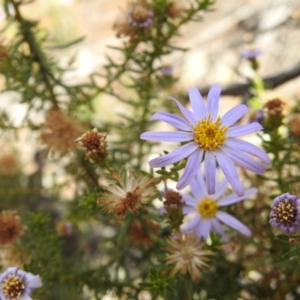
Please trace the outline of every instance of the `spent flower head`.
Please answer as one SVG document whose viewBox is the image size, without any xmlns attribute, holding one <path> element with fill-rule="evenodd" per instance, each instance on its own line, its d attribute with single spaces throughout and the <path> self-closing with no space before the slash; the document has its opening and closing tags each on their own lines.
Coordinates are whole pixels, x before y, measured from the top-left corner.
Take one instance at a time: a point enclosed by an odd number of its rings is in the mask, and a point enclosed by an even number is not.
<svg viewBox="0 0 300 300">
<path fill-rule="evenodd" d="M 300 227 L 300 199 L 297 198 L 297 196 L 289 194 L 290 193 L 286 193 L 279 196 L 274 199 L 271 206 L 270 219 L 270 224 L 274 227 L 279 229 L 283 232 L 287 234 L 296 234 Z"/>
<path fill-rule="evenodd" d="M 79 122 L 70 116 L 68 116 L 59 110 L 50 111 L 46 118 L 40 137 L 43 144 L 47 145 L 49 149 L 60 154 L 62 154 L 68 151 L 75 151 L 75 145 L 74 141 L 82 132 L 81 127 Z"/>
<path fill-rule="evenodd" d="M 41 281 L 40 276 L 29 273 L 21 270 L 16 267 L 9 267 L 4 273 L 0 274 L 0 300 L 32 300 L 31 293 L 36 289 L 42 286 L 42 282 Z"/>
<path fill-rule="evenodd" d="M 188 158 L 184 172 L 177 184 L 177 189 L 182 189 L 188 185 L 193 179 L 200 168 L 200 164 L 204 158 L 204 161 L 208 195 L 215 194 L 216 165 L 218 164 L 236 193 L 239 197 L 244 195 L 244 187 L 239 178 L 238 172 L 235 164 L 239 165 L 257 174 L 263 174 L 265 171 L 265 166 L 253 158 L 254 155 L 267 164 L 270 164 L 270 159 L 264 151 L 248 142 L 236 138 L 238 137 L 256 132 L 262 129 L 262 126 L 256 122 L 249 124 L 237 126 L 232 126 L 248 111 L 248 107 L 243 104 L 238 105 L 230 110 L 222 117 L 218 116 L 218 106 L 221 87 L 216 85 L 209 90 L 207 105 L 196 88 L 189 89 L 189 96 L 193 111 L 188 110 L 179 103 L 175 98 L 171 98 L 178 106 L 184 116 L 184 118 L 165 112 L 159 112 L 153 115 L 151 120 L 158 120 L 163 121 L 178 128 L 180 131 L 170 132 L 146 132 L 141 135 L 141 139 L 168 142 L 187 142 L 177 149 L 165 155 L 154 159 L 149 162 L 149 165 L 154 168 L 163 167 L 177 162 L 185 158 Z"/>
<path fill-rule="evenodd" d="M 197 236 L 191 234 L 187 234 L 182 236 L 175 235 L 167 240 L 169 247 L 166 249 L 168 253 L 166 259 L 166 263 L 169 265 L 173 265 L 172 273 L 175 274 L 180 273 L 183 275 L 189 273 L 193 281 L 196 282 L 201 279 L 201 271 L 209 268 L 209 256 L 213 255 L 213 252 L 208 250 L 203 250 L 202 248 L 204 244 Z"/>
<path fill-rule="evenodd" d="M 153 235 L 157 236 L 159 231 L 159 226 L 151 220 L 147 219 L 143 224 L 140 220 L 136 220 L 130 224 L 128 231 L 128 237 L 133 245 L 138 246 L 140 246 L 144 248 L 147 248 L 153 245 L 155 241 L 153 240 L 151 236 Z M 152 235 L 150 233 L 151 231 Z"/>
<path fill-rule="evenodd" d="M 144 0 L 133 1 L 129 2 L 128 6 L 127 11 L 117 18 L 116 22 L 114 23 L 113 28 L 116 32 L 117 37 L 129 37 L 129 42 L 134 42 L 142 38 L 141 33 L 138 29 L 145 29 L 149 28 L 152 24 L 154 15 L 152 11 L 149 8 L 147 4 Z"/>
<path fill-rule="evenodd" d="M 299 137 L 300 135 L 300 113 L 296 113 L 292 115 L 288 121 L 288 127 L 290 131 L 294 136 Z"/>
<path fill-rule="evenodd" d="M 181 225 L 184 217 L 183 212 L 184 201 L 181 194 L 175 191 L 167 188 L 163 195 L 165 199 L 164 203 L 164 208 L 161 209 L 160 212 L 167 215 L 166 216 L 167 220 L 173 229 L 179 229 L 180 225 Z"/>
<path fill-rule="evenodd" d="M 149 8 L 145 0 L 138 0 L 130 2 L 129 6 L 129 10 L 127 15 L 129 24 L 133 27 L 146 28 L 150 27 L 152 24 L 154 15 L 152 11 Z"/>
<path fill-rule="evenodd" d="M 237 219 L 226 212 L 220 210 L 221 207 L 233 204 L 241 201 L 257 193 L 257 188 L 246 189 L 243 196 L 238 196 L 233 193 L 228 195 L 224 195 L 228 185 L 226 178 L 217 185 L 215 194 L 209 195 L 203 177 L 200 170 L 191 183 L 192 196 L 184 193 L 182 196 L 185 201 L 185 206 L 182 211 L 189 216 L 189 220 L 181 227 L 182 232 L 185 233 L 191 231 L 199 237 L 202 237 L 205 241 L 212 231 L 213 231 L 221 235 L 223 242 L 227 240 L 225 233 L 220 222 L 224 223 L 245 235 L 249 237 L 251 233 L 249 229 Z"/>
<path fill-rule="evenodd" d="M 115 178 L 118 184 L 113 184 L 109 187 L 108 192 L 103 194 L 102 197 L 97 200 L 97 203 L 102 206 L 110 213 L 114 213 L 116 216 L 121 217 L 125 215 L 127 211 L 131 213 L 135 213 L 140 207 L 155 198 L 157 192 L 155 187 L 155 183 L 154 179 L 144 176 L 135 177 L 131 171 L 129 174 L 124 174 L 123 179 L 119 174 L 115 174 Z"/>
<path fill-rule="evenodd" d="M 9 245 L 13 243 L 19 238 L 22 236 L 26 228 L 26 227 L 21 224 L 21 220 L 17 212 L 15 211 L 5 210 L 1 212 L 0 217 L 0 246 L 2 246 Z"/>
<path fill-rule="evenodd" d="M 171 18 L 175 18 L 173 19 L 180 17 L 187 9 L 187 5 L 186 1 L 182 0 L 171 0 L 167 2 L 167 7 L 166 14 Z"/>
<path fill-rule="evenodd" d="M 106 156 L 107 155 L 106 150 L 106 138 L 107 134 L 103 134 L 99 133 L 97 129 L 95 127 L 93 130 L 85 133 L 74 141 L 86 152 L 86 156 L 90 159 L 94 161 L 102 161 Z"/>
<path fill-rule="evenodd" d="M 18 174 L 21 168 L 19 156 L 17 152 L 12 149 L 5 148 L 1 147 L 2 150 L 0 156 L 0 175 L 7 176 L 14 176 Z"/>
</svg>

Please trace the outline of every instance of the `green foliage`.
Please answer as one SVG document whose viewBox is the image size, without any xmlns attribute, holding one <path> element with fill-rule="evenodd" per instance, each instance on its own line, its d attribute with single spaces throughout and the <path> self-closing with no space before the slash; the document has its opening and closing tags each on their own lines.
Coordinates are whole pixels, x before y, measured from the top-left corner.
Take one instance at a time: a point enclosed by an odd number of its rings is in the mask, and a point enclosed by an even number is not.
<svg viewBox="0 0 300 300">
<path fill-rule="evenodd" d="M 158 212 L 164 192 L 177 182 L 182 171 L 186 166 L 186 159 L 155 171 L 145 166 L 152 154 L 167 154 L 157 143 L 145 142 L 139 135 L 157 125 L 150 120 L 153 113 L 159 111 L 175 111 L 175 104 L 167 99 L 167 95 L 174 93 L 178 78 L 171 73 L 165 74 L 163 61 L 172 54 L 189 50 L 177 45 L 175 38 L 181 34 L 181 28 L 194 21 L 202 21 L 214 7 L 213 0 L 197 0 L 183 1 L 185 6 L 170 12 L 179 3 L 168 0 L 137 1 L 130 4 L 125 13 L 127 24 L 119 24 L 115 29 L 118 37 L 122 39 L 118 45 L 108 46 L 105 66 L 99 71 L 91 74 L 80 83 L 71 83 L 67 80 L 69 72 L 73 70 L 76 57 L 71 57 L 65 68 L 52 54 L 51 50 L 61 51 L 81 42 L 81 37 L 61 45 L 49 47 L 49 39 L 39 20 L 34 20 L 25 13 L 24 7 L 32 5 L 32 1 L 5 0 L 3 4 L 7 17 L 0 46 L 0 73 L 3 80 L 2 93 L 8 97 L 12 91 L 17 97 L 17 101 L 27 112 L 17 126 L 7 111 L 0 111 L 1 136 L 6 143 L 25 137 L 24 148 L 28 142 L 34 150 L 34 158 L 26 157 L 31 164 L 29 171 L 21 168 L 12 174 L 0 168 L 0 210 L 17 210 L 27 228 L 25 235 L 11 247 L 1 249 L 5 255 L 11 251 L 18 257 L 18 267 L 41 277 L 44 286 L 34 292 L 32 297 L 42 300 L 95 300 L 110 296 L 114 299 L 150 299 L 225 299 L 263 299 L 282 300 L 289 294 L 299 297 L 297 290 L 300 267 L 299 261 L 300 241 L 299 235 L 278 235 L 268 224 L 271 200 L 282 193 L 289 192 L 300 196 L 299 137 L 288 126 L 286 115 L 273 116 L 263 105 L 262 98 L 266 90 L 259 76 L 259 64 L 252 65 L 256 75 L 249 92 L 253 97 L 249 103 L 252 108 L 264 110 L 263 132 L 260 136 L 262 146 L 272 159 L 272 164 L 263 176 L 253 176 L 243 169 L 241 173 L 245 186 L 255 186 L 259 190 L 255 200 L 230 206 L 225 210 L 249 226 L 253 234 L 250 239 L 228 230 L 228 242 L 222 242 L 220 234 L 211 234 L 202 249 L 213 253 L 205 270 L 200 268 L 201 278 L 194 280 L 189 269 L 186 275 L 172 272 L 173 265 L 167 263 L 168 244 L 166 238 L 176 238 L 184 218 L 182 207 L 170 212 Z M 104 160 L 93 162 L 87 158 L 88 147 L 82 145 L 76 151 L 72 130 L 54 130 L 61 125 L 54 121 L 50 129 L 44 121 L 52 111 L 59 111 L 78 123 L 82 132 L 91 132 L 94 127 L 106 135 Z M 131 27 L 127 18 L 131 7 L 139 4 L 153 13 L 151 27 Z M 113 209 L 106 209 L 125 203 L 129 207 L 147 196 L 148 188 L 155 183 L 159 192 L 135 210 L 129 210 L 121 216 Z M 46 132 L 63 144 L 66 140 L 75 147 L 66 147 L 65 152 L 58 154 L 49 150 L 56 150 L 50 139 L 46 149 L 41 147 L 41 135 Z M 129 180 L 131 172 L 137 179 L 145 176 L 150 179 L 145 186 L 136 186 Z M 57 228 L 60 222 L 71 222 L 71 230 Z M 98 199 L 108 197 L 110 201 L 105 208 Z M 289 111 L 299 113 L 299 101 Z M 189 251 L 183 251 L 178 258 L 189 258 Z M 0 256 L 1 272 L 7 262 Z M 93 112 L 100 107 L 104 110 L 97 115 Z M 121 108 L 112 117 L 114 107 Z"/>
</svg>

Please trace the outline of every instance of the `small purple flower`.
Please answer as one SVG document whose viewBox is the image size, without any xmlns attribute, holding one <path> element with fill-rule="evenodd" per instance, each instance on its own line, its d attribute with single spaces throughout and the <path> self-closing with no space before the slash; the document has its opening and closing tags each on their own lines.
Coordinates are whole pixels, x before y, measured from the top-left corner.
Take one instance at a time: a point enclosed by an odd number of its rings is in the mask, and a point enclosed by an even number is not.
<svg viewBox="0 0 300 300">
<path fill-rule="evenodd" d="M 215 194 L 208 195 L 204 179 L 200 170 L 191 183 L 192 196 L 185 194 L 181 195 L 186 203 L 183 209 L 184 214 L 186 214 L 191 217 L 188 222 L 181 227 L 181 231 L 184 233 L 192 231 L 199 237 L 201 237 L 206 240 L 210 232 L 214 231 L 215 232 L 221 234 L 223 242 L 227 240 L 223 229 L 220 222 L 222 222 L 249 237 L 251 233 L 248 227 L 247 227 L 234 217 L 223 211 L 219 210 L 220 207 L 225 206 L 239 202 L 257 193 L 257 189 L 255 188 L 247 189 L 243 196 L 238 196 L 234 193 L 224 196 L 226 190 L 229 182 L 225 179 L 217 185 Z"/>
<path fill-rule="evenodd" d="M 161 75 L 165 77 L 171 77 L 173 75 L 174 69 L 174 65 L 167 65 L 169 64 L 162 66 L 162 68 L 160 70 Z"/>
<path fill-rule="evenodd" d="M 300 227 L 300 199 L 297 199 L 297 197 L 288 193 L 285 193 L 275 198 L 271 206 L 270 219 L 270 224 L 274 227 L 278 228 L 283 232 L 287 234 L 296 234 Z"/>
<path fill-rule="evenodd" d="M 180 190 L 187 186 L 198 172 L 201 163 L 204 158 L 205 173 L 206 177 L 208 194 L 211 195 L 215 193 L 215 187 L 216 169 L 217 163 L 238 196 L 244 196 L 244 187 L 239 178 L 238 172 L 235 163 L 257 174 L 263 174 L 265 171 L 265 166 L 259 162 L 253 159 L 250 155 L 256 156 L 267 164 L 270 164 L 270 159 L 264 151 L 248 142 L 236 138 L 240 136 L 256 132 L 262 129 L 262 126 L 256 122 L 249 124 L 238 126 L 233 126 L 249 109 L 243 103 L 229 110 L 223 117 L 218 116 L 218 106 L 221 87 L 215 84 L 209 91 L 207 105 L 196 88 L 189 89 L 189 97 L 193 111 L 188 110 L 179 103 L 176 99 L 171 97 L 170 99 L 175 101 L 185 118 L 183 118 L 167 112 L 159 112 L 153 115 L 151 120 L 158 120 L 163 121 L 178 128 L 180 131 L 170 132 L 146 132 L 141 134 L 141 139 L 168 142 L 188 142 L 166 155 L 158 157 L 150 161 L 149 164 L 153 169 L 170 165 L 186 158 L 188 158 L 185 170 L 178 182 L 176 188 Z"/>
<path fill-rule="evenodd" d="M 31 295 L 32 291 L 42 286 L 41 278 L 37 274 L 36 276 L 30 273 L 21 270 L 16 267 L 9 267 L 4 273 L 0 274 L 0 300 L 32 300 Z"/>
<path fill-rule="evenodd" d="M 262 52 L 261 49 L 243 49 L 241 52 L 241 56 L 246 59 L 253 60 L 257 58 Z"/>
</svg>

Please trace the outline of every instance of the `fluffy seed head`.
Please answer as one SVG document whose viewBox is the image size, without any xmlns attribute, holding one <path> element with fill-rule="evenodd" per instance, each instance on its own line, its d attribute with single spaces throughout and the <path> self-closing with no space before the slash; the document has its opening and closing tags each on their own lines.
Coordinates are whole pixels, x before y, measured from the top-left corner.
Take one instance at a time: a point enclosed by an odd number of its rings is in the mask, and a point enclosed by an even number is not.
<svg viewBox="0 0 300 300">
<path fill-rule="evenodd" d="M 194 235 L 188 234 L 184 236 L 176 236 L 172 238 L 167 239 L 169 246 L 166 250 L 170 253 L 167 256 L 167 264 L 173 265 L 172 273 L 174 274 L 179 273 L 184 274 L 189 273 L 193 281 L 196 282 L 201 279 L 201 270 L 209 268 L 209 256 L 213 254 L 210 250 L 202 250 L 204 243 L 200 241 L 200 239 Z"/>
<path fill-rule="evenodd" d="M 115 178 L 119 184 L 112 184 L 107 193 L 97 200 L 97 203 L 105 208 L 109 213 L 113 213 L 119 217 L 123 217 L 127 211 L 131 213 L 135 213 L 142 205 L 148 202 L 154 198 L 156 194 L 155 181 L 147 176 L 143 176 L 136 178 L 131 173 L 123 178 L 118 174 L 116 174 Z"/>
<path fill-rule="evenodd" d="M 78 121 L 71 117 L 66 115 L 59 110 L 55 110 L 48 113 L 40 137 L 43 144 L 47 145 L 49 149 L 59 153 L 61 155 L 68 151 L 75 151 L 75 145 L 74 141 L 82 132 L 81 127 Z"/>
</svg>

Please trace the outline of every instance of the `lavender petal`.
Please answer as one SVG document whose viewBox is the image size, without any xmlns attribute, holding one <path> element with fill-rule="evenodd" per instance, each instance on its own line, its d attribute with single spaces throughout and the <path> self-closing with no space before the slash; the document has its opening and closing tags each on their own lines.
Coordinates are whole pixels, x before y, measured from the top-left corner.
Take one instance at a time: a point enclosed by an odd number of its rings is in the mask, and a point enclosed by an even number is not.
<svg viewBox="0 0 300 300">
<path fill-rule="evenodd" d="M 207 192 L 205 184 L 201 170 L 201 168 L 200 167 L 196 175 L 195 180 L 194 178 L 191 182 L 191 188 L 192 192 L 195 197 L 195 198 L 200 199 L 204 198 L 204 197 L 207 193 Z"/>
<path fill-rule="evenodd" d="M 241 105 L 236 106 L 231 109 L 226 113 L 224 115 L 221 119 L 223 125 L 228 127 L 232 125 L 238 121 L 241 117 L 249 111 L 249 109 L 246 105 L 242 104 L 239 104 Z"/>
<path fill-rule="evenodd" d="M 255 188 L 251 188 L 246 190 L 244 195 L 240 197 L 235 194 L 231 194 L 226 196 L 222 198 L 218 201 L 218 206 L 225 206 L 233 204 L 241 201 L 247 198 L 252 196 L 257 193 L 258 190 Z"/>
<path fill-rule="evenodd" d="M 192 112 L 188 110 L 183 106 L 182 106 L 178 100 L 173 97 L 168 97 L 168 99 L 169 99 L 176 102 L 177 105 L 182 113 L 190 123 L 194 125 L 196 124 L 198 120 L 195 114 Z"/>
<path fill-rule="evenodd" d="M 224 147 L 222 149 L 228 154 L 231 159 L 239 165 L 257 174 L 261 174 L 260 175 L 264 174 L 266 167 L 262 164 L 256 161 L 249 156 L 249 155 L 226 146 L 222 146 Z"/>
<path fill-rule="evenodd" d="M 146 132 L 142 133 L 140 137 L 141 139 L 157 141 L 166 142 L 181 142 L 193 140 L 194 136 L 193 137 L 193 133 L 189 132 L 176 131 L 174 132 L 156 132 L 150 131 L 152 132 Z"/>
<path fill-rule="evenodd" d="M 166 112 L 157 112 L 159 113 L 155 113 L 151 118 L 151 120 L 157 120 L 162 121 L 175 127 L 182 130 L 187 131 L 192 131 L 192 127 L 191 126 L 186 120 L 179 116 Z"/>
<path fill-rule="evenodd" d="M 149 161 L 149 163 L 150 167 L 155 168 L 163 167 L 177 162 L 187 157 L 199 148 L 198 144 L 192 142 L 179 147 L 171 152 L 165 155 L 156 158 Z"/>
<path fill-rule="evenodd" d="M 254 122 L 250 124 L 249 124 L 232 127 L 228 129 L 227 134 L 228 137 L 236 137 L 245 135 L 249 134 L 262 130 L 263 128 L 259 123 L 255 122 Z"/>
<path fill-rule="evenodd" d="M 199 237 L 203 237 L 205 241 L 207 239 L 210 232 L 212 223 L 211 224 L 211 219 L 206 218 L 202 218 L 198 226 L 197 231 Z"/>
<path fill-rule="evenodd" d="M 214 153 L 210 151 L 206 151 L 205 156 L 205 169 L 206 181 L 207 191 L 209 195 L 213 195 L 215 193 L 216 177 L 216 159 Z"/>
<path fill-rule="evenodd" d="M 226 144 L 232 148 L 236 149 L 240 151 L 245 152 L 249 154 L 253 155 L 257 157 L 267 164 L 270 165 L 271 161 L 267 154 L 261 149 L 254 145 L 246 141 L 234 138 L 229 138 L 226 140 Z"/>
<path fill-rule="evenodd" d="M 225 212 L 221 211 L 217 211 L 216 216 L 218 219 L 227 225 L 233 228 L 246 236 L 250 237 L 251 236 L 251 232 L 250 229 L 234 217 Z"/>
<path fill-rule="evenodd" d="M 198 199 L 195 199 L 195 198 L 191 196 L 186 194 L 183 194 L 181 195 L 185 203 L 185 205 L 190 206 L 195 206 L 197 203 Z"/>
<path fill-rule="evenodd" d="M 181 226 L 181 230 L 184 234 L 185 233 L 189 231 L 192 230 L 196 227 L 198 227 L 201 220 L 201 218 L 197 215 L 195 214 L 193 218 L 189 221 L 188 222 Z"/>
<path fill-rule="evenodd" d="M 243 196 L 244 194 L 244 188 L 242 183 L 239 179 L 238 173 L 236 167 L 230 157 L 229 157 L 220 149 L 219 149 L 215 151 L 216 158 L 218 163 L 220 167 L 224 173 L 228 181 L 238 196 Z"/>
<path fill-rule="evenodd" d="M 207 106 L 208 115 L 209 113 L 212 117 L 212 122 L 214 122 L 217 120 L 218 114 L 219 99 L 221 92 L 221 87 L 218 85 L 213 85 L 209 91 L 207 99 L 208 99 Z"/>
<path fill-rule="evenodd" d="M 183 173 L 176 186 L 176 187 L 178 190 L 182 189 L 188 185 L 195 176 L 196 175 L 201 163 L 203 155 L 203 149 L 202 151 L 199 147 L 199 150 L 192 153 L 188 159 L 185 169 Z"/>
<path fill-rule="evenodd" d="M 190 88 L 189 91 L 189 98 L 194 112 L 198 119 L 201 119 L 205 117 L 206 113 L 206 107 L 203 99 L 198 89 L 196 88 Z"/>
</svg>

